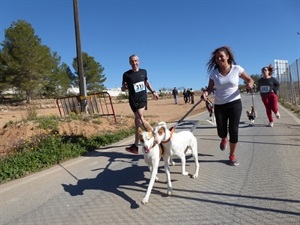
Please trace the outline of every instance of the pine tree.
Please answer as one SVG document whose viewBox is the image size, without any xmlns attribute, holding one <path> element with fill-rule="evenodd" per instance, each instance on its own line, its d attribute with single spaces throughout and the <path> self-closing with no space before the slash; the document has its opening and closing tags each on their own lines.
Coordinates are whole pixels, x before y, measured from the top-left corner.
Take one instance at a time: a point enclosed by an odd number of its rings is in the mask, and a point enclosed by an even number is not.
<svg viewBox="0 0 300 225">
<path fill-rule="evenodd" d="M 9 82 L 11 86 L 15 87 L 20 91 L 26 94 L 27 103 L 31 101 L 33 96 L 36 95 L 41 94 L 45 88 L 49 79 L 53 74 L 58 65 L 60 58 L 54 51 L 53 54 L 47 46 L 41 44 L 41 39 L 36 35 L 34 30 L 30 24 L 23 20 L 18 20 L 17 22 L 13 22 L 9 28 L 5 30 L 5 39 L 2 43 L 2 62 L 5 67 L 3 73 L 5 76 L 5 80 Z"/>
<path fill-rule="evenodd" d="M 87 53 L 83 52 L 82 55 L 83 67 L 84 75 L 86 78 L 86 83 L 87 89 L 90 93 L 92 92 L 93 93 L 101 91 L 105 89 L 105 87 L 103 83 L 106 81 L 106 77 L 103 73 L 104 69 L 101 65 L 101 64 L 95 61 L 94 57 L 88 55 Z M 77 57 L 73 59 L 73 67 L 76 72 L 75 72 L 78 76 L 78 68 Z"/>
</svg>

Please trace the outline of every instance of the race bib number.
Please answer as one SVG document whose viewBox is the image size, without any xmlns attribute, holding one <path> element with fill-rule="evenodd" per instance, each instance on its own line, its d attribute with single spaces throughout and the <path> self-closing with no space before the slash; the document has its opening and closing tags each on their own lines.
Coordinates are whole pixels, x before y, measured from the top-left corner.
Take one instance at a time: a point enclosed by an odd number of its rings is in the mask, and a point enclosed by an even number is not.
<svg viewBox="0 0 300 225">
<path fill-rule="evenodd" d="M 144 81 L 140 81 L 142 82 L 138 82 L 133 85 L 134 87 L 135 93 L 137 93 L 145 90 L 146 86 L 145 88 L 145 84 Z"/>
<path fill-rule="evenodd" d="M 261 86 L 260 88 L 260 92 L 263 93 L 269 93 L 270 91 L 270 86 L 268 85 L 266 86 Z"/>
</svg>

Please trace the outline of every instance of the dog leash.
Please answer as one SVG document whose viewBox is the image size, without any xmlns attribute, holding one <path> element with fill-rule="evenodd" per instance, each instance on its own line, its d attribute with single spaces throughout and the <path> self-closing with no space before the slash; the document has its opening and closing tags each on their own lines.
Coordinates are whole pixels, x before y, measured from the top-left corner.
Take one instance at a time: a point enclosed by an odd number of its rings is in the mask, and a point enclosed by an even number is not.
<svg viewBox="0 0 300 225">
<path fill-rule="evenodd" d="M 252 104 L 254 109 L 254 90 L 251 90 L 252 100 Z"/>
<path fill-rule="evenodd" d="M 173 126 L 169 129 L 172 130 L 170 129 L 175 129 L 177 125 L 178 126 L 181 122 L 182 123 L 185 118 L 203 101 L 202 97 L 187 113 Z"/>
<path fill-rule="evenodd" d="M 205 101 L 209 102 L 212 106 L 213 104 L 211 100 L 207 98 L 208 99 Z"/>
</svg>

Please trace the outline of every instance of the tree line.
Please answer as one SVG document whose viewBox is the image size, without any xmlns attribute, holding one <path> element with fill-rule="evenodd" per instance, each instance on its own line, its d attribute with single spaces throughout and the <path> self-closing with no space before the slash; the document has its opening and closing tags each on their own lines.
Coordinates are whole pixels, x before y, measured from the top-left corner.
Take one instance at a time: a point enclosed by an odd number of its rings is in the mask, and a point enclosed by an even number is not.
<svg viewBox="0 0 300 225">
<path fill-rule="evenodd" d="M 18 20 L 17 22 L 13 22 L 11 26 L 5 30 L 5 34 L 4 39 L 1 43 L 0 56 L 0 95 L 7 90 L 14 90 L 15 96 L 20 99 L 24 99 L 28 102 L 35 98 L 42 98 L 40 97 L 53 98 L 62 97 L 67 95 L 67 90 L 72 86 L 79 86 L 78 68 L 77 57 L 74 57 L 72 62 L 73 72 L 67 64 L 61 61 L 61 57 L 47 46 L 42 44 L 41 39 L 35 32 L 31 24 L 23 20 Z M 96 62 L 94 57 L 90 56 L 86 52 L 82 52 L 83 68 L 86 79 L 86 83 L 87 91 L 91 93 L 98 92 L 105 89 L 104 83 L 106 79 L 104 72 L 104 67 L 98 62 Z"/>
</svg>

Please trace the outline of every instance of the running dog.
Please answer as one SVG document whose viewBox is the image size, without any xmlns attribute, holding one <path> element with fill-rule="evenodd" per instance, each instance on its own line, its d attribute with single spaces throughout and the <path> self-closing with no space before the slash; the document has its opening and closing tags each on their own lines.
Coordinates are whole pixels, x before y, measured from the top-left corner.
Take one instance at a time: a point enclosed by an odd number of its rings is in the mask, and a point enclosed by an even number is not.
<svg viewBox="0 0 300 225">
<path fill-rule="evenodd" d="M 246 113 L 248 117 L 248 118 L 250 121 L 251 125 L 253 125 L 255 121 L 256 116 L 257 118 L 257 113 L 254 109 L 254 106 L 251 106 L 251 108 L 248 112 L 247 110 Z"/>
<path fill-rule="evenodd" d="M 161 158 L 163 154 L 163 150 L 161 146 L 154 141 L 154 136 L 152 130 L 149 130 L 145 131 L 140 128 L 139 129 L 139 135 L 142 146 L 144 156 L 144 160 L 145 162 L 148 166 L 150 170 L 150 179 L 146 193 L 145 197 L 141 200 L 143 204 L 147 204 L 154 184 L 154 182 L 159 180 L 157 176 L 159 164 Z M 172 187 L 168 163 L 164 158 L 165 166 L 165 170 L 167 178 L 167 183 L 168 187 L 167 192 L 168 195 L 171 195 L 172 191 Z"/>
<path fill-rule="evenodd" d="M 193 133 L 189 131 L 182 131 L 175 133 L 175 129 L 168 129 L 165 122 L 160 122 L 154 129 L 155 142 L 162 145 L 164 150 L 164 158 L 165 166 L 172 162 L 171 157 L 176 156 L 180 158 L 182 165 L 181 171 L 182 175 L 188 175 L 188 173 L 185 169 L 186 163 L 185 153 L 190 149 L 193 157 L 195 161 L 195 171 L 192 177 L 197 179 L 199 171 L 198 153 L 197 146 L 197 140 Z"/>
</svg>

